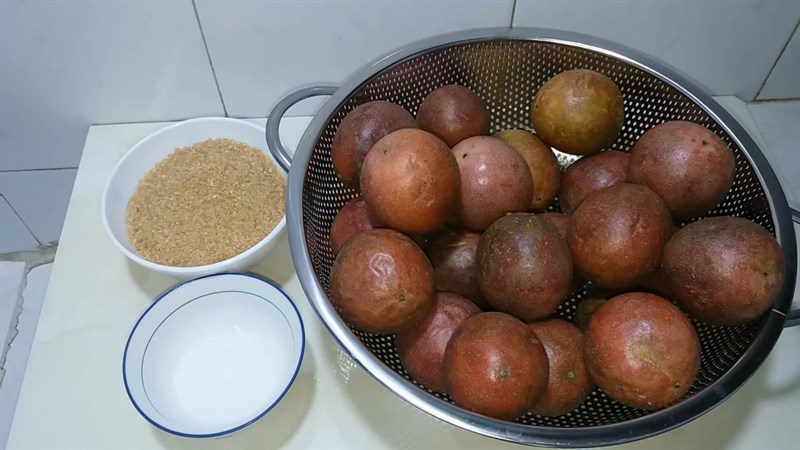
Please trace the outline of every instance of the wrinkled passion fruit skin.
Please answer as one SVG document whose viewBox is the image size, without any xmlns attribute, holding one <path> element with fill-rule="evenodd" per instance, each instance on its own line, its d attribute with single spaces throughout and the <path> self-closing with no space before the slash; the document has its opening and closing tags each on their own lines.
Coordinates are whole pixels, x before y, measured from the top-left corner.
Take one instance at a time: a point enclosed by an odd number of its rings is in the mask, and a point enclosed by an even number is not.
<svg viewBox="0 0 800 450">
<path fill-rule="evenodd" d="M 522 156 L 529 168 L 533 182 L 533 193 L 529 208 L 535 211 L 543 211 L 551 204 L 558 193 L 561 183 L 561 174 L 557 158 L 550 148 L 537 137 L 526 130 L 515 129 L 496 132 L 494 136 L 499 138 L 511 146 Z"/>
<path fill-rule="evenodd" d="M 458 85 L 447 85 L 439 88 L 430 93 L 423 101 L 418 110 L 417 119 L 421 128 L 439 137 L 451 148 L 465 139 L 475 136 L 488 134 L 490 121 L 489 115 L 484 103 L 476 94 L 466 87 Z"/>
<path fill-rule="evenodd" d="M 434 283 L 437 290 L 455 293 L 470 300 L 482 309 L 488 309 L 490 306 L 481 292 L 477 280 L 477 250 L 482 234 L 468 231 L 460 231 L 444 234 L 432 242 L 428 249 L 428 254 L 434 269 Z"/>
<path fill-rule="evenodd" d="M 561 208 L 567 214 L 571 214 L 586 197 L 591 193 L 626 181 L 630 155 L 619 151 L 607 150 L 595 155 L 582 158 L 567 168 L 562 179 L 561 189 L 558 196 Z"/>
<path fill-rule="evenodd" d="M 433 269 L 426 255 L 411 239 L 396 231 L 385 229 L 374 229 L 357 234 L 346 244 L 335 259 L 330 275 L 331 295 L 334 305 L 346 320 L 360 330 L 375 333 L 397 333 L 412 326 L 425 316 L 434 302 Z"/>
<path fill-rule="evenodd" d="M 674 299 L 693 316 L 708 323 L 725 326 L 736 325 L 754 320 L 770 308 L 783 283 L 785 275 L 785 261 L 782 250 L 773 236 L 757 224 L 742 218 L 721 216 L 703 219 L 687 225 L 676 232 L 665 247 L 661 273 Z"/>
<path fill-rule="evenodd" d="M 631 285 L 639 278 L 658 269 L 671 220 L 666 204 L 648 187 L 627 183 L 622 183 L 590 194 L 578 207 L 571 217 L 568 239 L 573 261 L 578 271 L 599 286 L 609 288 L 621 288 Z"/>
<path fill-rule="evenodd" d="M 408 128 L 393 132 L 377 142 L 364 160 L 361 173 L 361 185 L 362 195 L 371 214 L 382 223 L 395 230 L 409 234 L 430 232 L 442 226 L 450 218 L 457 203 L 460 190 L 460 178 L 459 168 L 451 151 L 440 139 L 422 130 Z"/>
<path fill-rule="evenodd" d="M 580 331 L 585 332 L 588 327 L 589 321 L 596 310 L 598 308 L 608 300 L 606 298 L 594 297 L 590 297 L 580 302 L 577 307 L 573 321 Z"/>
<path fill-rule="evenodd" d="M 624 117 L 623 98 L 618 86 L 609 78 L 597 72 L 585 69 L 577 69 L 562 72 L 547 81 L 537 93 L 531 105 L 531 123 L 538 136 L 546 143 L 563 152 L 579 155 L 587 155 L 599 152 L 615 141 L 621 129 Z"/>
<path fill-rule="evenodd" d="M 446 392 L 447 388 L 443 371 L 443 363 L 445 351 L 450 339 L 460 325 L 470 317 L 481 312 L 480 308 L 462 296 L 447 292 L 438 292 L 432 309 L 421 321 L 396 335 L 396 344 L 399 358 L 403 366 L 412 377 L 427 388 L 439 392 Z"/>
<path fill-rule="evenodd" d="M 497 219 L 511 212 L 525 211 L 529 206 L 533 190 L 533 183 L 528 166 L 520 154 L 507 144 L 498 138 L 486 136 L 477 136 L 464 140 L 452 149 L 461 173 L 461 184 L 458 211 L 458 220 L 466 228 L 477 231 L 483 231 Z"/>
<path fill-rule="evenodd" d="M 341 180 L 354 184 L 358 183 L 360 169 L 364 159 L 375 142 L 394 131 L 405 128 L 418 128 L 418 124 L 412 115 L 402 107 L 393 103 L 385 101 L 371 101 L 358 106 L 343 119 L 334 136 L 331 154 L 335 171 Z"/>
<path fill-rule="evenodd" d="M 598 308 L 591 317 L 586 335 L 586 362 L 591 378 L 607 394 L 621 403 L 632 407 L 653 410 L 661 409 L 677 401 L 688 391 L 700 370 L 700 343 L 696 332 L 688 318 L 676 307 L 664 298 L 648 293 L 635 292 L 620 295 L 611 299 Z"/>
<path fill-rule="evenodd" d="M 513 419 L 527 413 L 542 396 L 547 385 L 549 373 L 547 355 L 538 338 L 526 324 L 507 314 L 496 312 L 485 312 L 472 316 L 463 323 L 452 337 L 445 352 L 444 370 L 450 395 L 457 405 L 475 412 L 497 418 Z"/>
<path fill-rule="evenodd" d="M 570 220 L 569 216 L 561 213 L 547 212 L 549 213 L 543 213 L 538 215 L 538 217 L 547 222 L 554 227 L 555 227 L 559 234 L 566 240 L 569 228 Z"/>
<path fill-rule="evenodd" d="M 513 315 L 527 321 L 537 320 L 548 316 L 555 311 L 570 291 L 573 269 L 569 249 L 565 241 L 554 227 L 539 217 L 529 213 L 516 213 L 500 218 L 485 231 L 478 246 L 478 283 L 485 298 L 496 309 Z"/>
<path fill-rule="evenodd" d="M 366 204 L 361 197 L 350 201 L 337 213 L 331 226 L 330 237 L 330 244 L 334 255 L 338 254 L 342 247 L 355 235 L 361 232 L 380 227 L 381 224 L 369 214 Z"/>
<path fill-rule="evenodd" d="M 647 131 L 634 145 L 631 152 L 628 174 L 628 181 L 647 186 L 662 198 L 676 219 L 682 220 L 704 214 L 710 211 L 722 201 L 730 189 L 734 178 L 735 158 L 731 151 L 720 138 L 706 128 L 696 123 L 684 121 L 671 121 L 656 126 Z"/>
<path fill-rule="evenodd" d="M 548 320 L 530 323 L 529 325 L 541 342 L 547 354 L 549 365 L 549 379 L 547 387 L 542 397 L 531 411 L 535 414 L 552 417 L 565 414 L 578 408 L 593 390 L 594 384 L 590 378 L 584 362 L 585 344 L 584 335 L 574 325 L 559 319 Z"/>
</svg>

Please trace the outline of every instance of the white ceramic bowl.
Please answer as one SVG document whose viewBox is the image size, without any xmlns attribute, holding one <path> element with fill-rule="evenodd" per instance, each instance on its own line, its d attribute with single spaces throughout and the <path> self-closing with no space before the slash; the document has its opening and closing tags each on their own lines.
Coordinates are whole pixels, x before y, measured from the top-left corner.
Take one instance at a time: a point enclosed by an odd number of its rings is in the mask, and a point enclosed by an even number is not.
<svg viewBox="0 0 800 450">
<path fill-rule="evenodd" d="M 268 235 L 248 250 L 228 259 L 208 265 L 188 267 L 167 266 L 146 260 L 136 253 L 128 240 L 125 217 L 129 199 L 143 176 L 177 148 L 189 146 L 211 138 L 227 138 L 242 142 L 259 149 L 275 163 L 266 145 L 263 128 L 249 122 L 230 118 L 200 118 L 185 121 L 163 128 L 150 135 L 132 147 L 115 166 L 110 177 L 102 198 L 102 212 L 105 228 L 116 247 L 131 260 L 148 269 L 164 273 L 184 280 L 206 275 L 225 272 L 244 272 L 256 265 L 274 247 L 285 230 L 285 216 Z M 286 174 L 276 165 L 279 171 L 285 178 Z"/>
<path fill-rule="evenodd" d="M 303 357 L 305 341 L 302 319 L 296 307 L 286 294 L 267 280 L 244 274 L 220 274 L 201 278 L 178 285 L 155 301 L 134 326 L 127 343 L 123 359 L 123 379 L 130 400 L 142 416 L 158 428 L 184 437 L 215 437 L 234 432 L 251 424 L 269 412 L 285 395 L 298 373 Z"/>
</svg>

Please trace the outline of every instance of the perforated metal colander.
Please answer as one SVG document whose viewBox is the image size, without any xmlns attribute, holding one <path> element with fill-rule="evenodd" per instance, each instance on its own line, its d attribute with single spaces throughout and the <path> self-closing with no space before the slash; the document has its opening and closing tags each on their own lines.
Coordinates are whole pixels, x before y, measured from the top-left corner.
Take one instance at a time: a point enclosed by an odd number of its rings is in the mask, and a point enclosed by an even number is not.
<svg viewBox="0 0 800 450">
<path fill-rule="evenodd" d="M 738 388 L 760 366 L 777 339 L 789 313 L 796 271 L 795 238 L 786 199 L 769 165 L 752 140 L 732 118 L 711 99 L 687 80 L 647 57 L 611 43 L 571 33 L 536 29 L 489 29 L 432 38 L 391 53 L 366 66 L 340 87 L 320 86 L 301 89 L 280 102 L 269 115 L 267 141 L 280 163 L 290 169 L 287 204 L 287 215 L 291 251 L 298 276 L 311 303 L 336 340 L 378 381 L 407 401 L 441 419 L 482 434 L 518 443 L 553 446 L 598 446 L 636 440 L 674 428 L 710 410 Z M 608 75 L 622 90 L 626 118 L 622 131 L 610 148 L 627 152 L 638 138 L 652 126 L 670 120 L 690 120 L 714 131 L 736 155 L 735 179 L 729 195 L 710 215 L 735 215 L 755 221 L 776 236 L 787 258 L 786 281 L 772 309 L 755 322 L 735 327 L 715 327 L 694 320 L 702 345 L 701 370 L 691 389 L 678 404 L 656 413 L 624 406 L 596 389 L 578 410 L 553 418 L 528 414 L 514 421 L 503 421 L 475 414 L 456 407 L 448 396 L 428 391 L 409 377 L 399 362 L 393 336 L 365 333 L 348 327 L 328 300 L 330 271 L 334 258 L 329 244 L 331 223 L 341 207 L 360 193 L 339 183 L 332 166 L 331 145 L 337 127 L 348 112 L 366 101 L 385 100 L 400 104 L 414 115 L 427 94 L 441 85 L 458 84 L 471 88 L 487 103 L 491 116 L 491 132 L 512 128 L 530 128 L 529 109 L 535 93 L 552 76 L 575 67 L 591 69 Z M 292 160 L 280 144 L 277 133 L 280 118 L 292 104 L 311 95 L 332 95 L 309 125 Z M 586 294 L 585 289 L 569 297 L 555 314 L 571 321 L 577 305 Z M 577 157 L 558 153 L 561 167 L 569 166 Z M 559 211 L 557 202 L 551 209 Z"/>
</svg>

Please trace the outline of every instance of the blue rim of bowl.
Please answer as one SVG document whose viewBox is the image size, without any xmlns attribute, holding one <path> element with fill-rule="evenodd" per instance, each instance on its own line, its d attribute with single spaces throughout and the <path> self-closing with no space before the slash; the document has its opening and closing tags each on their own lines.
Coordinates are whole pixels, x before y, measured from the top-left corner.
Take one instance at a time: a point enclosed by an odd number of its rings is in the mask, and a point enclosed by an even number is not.
<svg viewBox="0 0 800 450">
<path fill-rule="evenodd" d="M 128 397 L 139 414 L 155 427 L 171 434 L 189 438 L 209 438 L 218 437 L 233 433 L 251 425 L 259 420 L 272 410 L 286 395 L 296 379 L 304 357 L 305 345 L 305 331 L 303 319 L 295 303 L 280 286 L 268 279 L 257 274 L 228 272 L 208 275 L 177 283 L 159 296 L 142 314 L 130 332 L 126 343 L 122 361 L 122 368 L 123 380 Z M 282 294 L 293 308 L 299 320 L 301 335 L 301 349 L 297 365 L 292 376 L 284 390 L 272 404 L 252 419 L 245 423 L 224 431 L 207 434 L 196 434 L 184 433 L 170 429 L 156 422 L 143 412 L 133 397 L 129 388 L 126 373 L 127 354 L 132 337 L 137 328 L 153 307 L 165 297 L 183 285 L 207 278 L 216 277 L 227 275 L 241 276 L 255 279 L 270 285 Z"/>
</svg>

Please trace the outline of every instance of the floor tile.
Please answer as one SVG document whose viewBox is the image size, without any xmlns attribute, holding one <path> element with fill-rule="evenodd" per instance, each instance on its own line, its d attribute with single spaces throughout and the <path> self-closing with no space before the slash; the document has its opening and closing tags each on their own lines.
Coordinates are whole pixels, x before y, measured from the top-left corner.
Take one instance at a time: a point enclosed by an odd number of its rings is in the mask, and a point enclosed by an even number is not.
<svg viewBox="0 0 800 450">
<path fill-rule="evenodd" d="M 0 349 L 3 349 L 8 336 L 15 306 L 21 293 L 20 289 L 23 279 L 25 266 L 25 262 L 7 261 L 0 261 Z"/>
<path fill-rule="evenodd" d="M 18 333 L 12 341 L 8 351 L 5 366 L 5 373 L 0 391 L 0 402 L 3 406 L 0 416 L 0 445 L 5 446 L 13 417 L 13 413 L 18 399 L 39 317 L 46 292 L 53 263 L 34 268 L 28 274 L 25 288 L 22 294 L 23 298 L 23 304 L 17 327 Z"/>
</svg>

